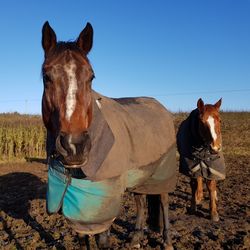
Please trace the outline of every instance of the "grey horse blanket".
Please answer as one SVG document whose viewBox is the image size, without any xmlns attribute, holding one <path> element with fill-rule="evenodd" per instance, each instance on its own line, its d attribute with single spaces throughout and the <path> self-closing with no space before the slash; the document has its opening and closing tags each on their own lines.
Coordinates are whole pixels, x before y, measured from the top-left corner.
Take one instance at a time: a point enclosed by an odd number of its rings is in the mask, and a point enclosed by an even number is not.
<svg viewBox="0 0 250 250">
<path fill-rule="evenodd" d="M 146 97 L 113 99 L 103 96 L 93 91 L 93 107 L 94 111 L 93 118 L 89 131 L 92 144 L 87 164 L 81 168 L 87 178 L 93 181 L 98 181 L 122 175 L 127 172 L 128 176 L 125 181 L 125 186 L 128 187 L 136 175 L 140 180 L 148 178 L 148 182 L 144 182 L 142 186 L 136 186 L 135 190 L 139 192 L 152 193 L 161 193 L 163 190 L 168 191 L 173 191 L 176 180 L 176 158 L 175 135 L 172 115 L 158 102 L 155 99 Z"/>
<path fill-rule="evenodd" d="M 64 215 L 75 230 L 75 231 L 87 234 L 94 234 L 102 232 L 108 229 L 113 221 L 117 216 L 119 212 L 121 203 L 121 197 L 125 190 L 138 193 L 147 194 L 159 194 L 173 191 L 176 184 L 176 156 L 175 135 L 172 115 L 159 103 L 152 98 L 133 98 L 111 99 L 103 96 L 93 91 L 93 119 L 88 130 L 91 141 L 91 147 L 88 158 L 88 162 L 79 169 L 67 169 L 56 159 L 50 161 L 49 166 L 47 198 L 47 209 L 49 213 L 56 213 L 62 206 L 62 211 Z M 84 174 L 76 178 L 75 170 Z"/>
<path fill-rule="evenodd" d="M 224 158 L 222 152 L 216 153 L 211 152 L 208 146 L 203 144 L 204 143 L 199 136 L 198 131 L 198 117 L 199 113 L 198 109 L 194 109 L 190 114 L 187 119 L 182 122 L 178 130 L 177 135 L 177 146 L 180 156 L 180 163 L 179 168 L 180 172 L 190 177 L 197 178 L 195 177 L 202 176 L 207 179 L 221 180 L 225 179 L 225 170 L 226 170 Z"/>
</svg>

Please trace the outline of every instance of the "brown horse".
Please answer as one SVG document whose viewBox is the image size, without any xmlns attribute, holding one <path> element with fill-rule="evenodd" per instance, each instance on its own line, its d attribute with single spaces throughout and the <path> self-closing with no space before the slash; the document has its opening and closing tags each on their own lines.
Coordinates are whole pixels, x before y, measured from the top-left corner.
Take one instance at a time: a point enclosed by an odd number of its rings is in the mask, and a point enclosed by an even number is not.
<svg viewBox="0 0 250 250">
<path fill-rule="evenodd" d="M 180 172 L 190 177 L 191 177 L 191 185 L 192 193 L 191 210 L 192 212 L 196 211 L 196 205 L 202 201 L 203 197 L 203 178 L 205 178 L 210 197 L 210 213 L 212 221 L 219 221 L 219 216 L 217 210 L 216 199 L 217 201 L 216 180 L 225 180 L 225 167 L 224 158 L 221 151 L 222 147 L 221 126 L 221 121 L 219 111 L 222 101 L 221 99 L 213 105 L 209 104 L 204 105 L 204 101 L 200 98 L 197 103 L 197 109 L 193 110 L 187 119 L 181 124 L 177 134 L 177 144 L 180 155 Z"/>
<path fill-rule="evenodd" d="M 173 191 L 176 183 L 175 141 L 173 120 L 171 114 L 160 104 L 152 98 L 128 98 L 114 99 L 108 98 L 92 90 L 91 84 L 94 77 L 94 73 L 87 56 L 92 47 L 93 39 L 93 27 L 88 23 L 75 42 L 57 42 L 56 34 L 47 21 L 42 28 L 42 45 L 44 50 L 45 58 L 42 68 L 44 87 L 42 102 L 42 110 L 43 120 L 47 130 L 47 151 L 49 168 L 48 177 L 47 208 L 49 213 L 58 212 L 60 208 L 74 229 L 81 235 L 99 234 L 108 230 L 114 220 L 118 216 L 122 195 L 126 189 L 135 194 L 135 199 L 137 206 L 136 232 L 132 240 L 133 245 L 139 243 L 146 222 L 145 211 L 148 210 L 149 222 L 151 218 L 162 218 L 164 245 L 167 250 L 172 248 L 169 233 L 168 210 L 168 192 Z M 100 247 L 107 246 L 107 233 L 100 240 Z"/>
</svg>

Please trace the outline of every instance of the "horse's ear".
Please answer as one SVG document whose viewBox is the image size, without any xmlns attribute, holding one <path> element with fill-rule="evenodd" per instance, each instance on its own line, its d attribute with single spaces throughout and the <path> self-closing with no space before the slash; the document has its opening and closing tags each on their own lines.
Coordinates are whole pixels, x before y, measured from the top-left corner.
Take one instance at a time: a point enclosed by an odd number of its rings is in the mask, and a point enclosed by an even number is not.
<svg viewBox="0 0 250 250">
<path fill-rule="evenodd" d="M 202 99 L 200 97 L 199 100 L 197 102 L 197 106 L 201 114 L 202 113 L 204 112 L 204 103 Z"/>
<path fill-rule="evenodd" d="M 42 45 L 44 50 L 45 56 L 49 53 L 48 52 L 56 46 L 57 40 L 56 35 L 54 31 L 50 26 L 48 21 L 46 21 L 43 26 L 42 31 Z"/>
<path fill-rule="evenodd" d="M 87 23 L 85 27 L 80 34 L 76 42 L 78 47 L 80 47 L 85 53 L 87 55 L 91 49 L 93 44 L 93 29 L 91 24 L 89 23 Z"/>
<path fill-rule="evenodd" d="M 219 110 L 222 103 L 222 98 L 220 98 L 220 100 L 215 103 L 214 106 L 215 106 L 217 110 Z"/>
</svg>

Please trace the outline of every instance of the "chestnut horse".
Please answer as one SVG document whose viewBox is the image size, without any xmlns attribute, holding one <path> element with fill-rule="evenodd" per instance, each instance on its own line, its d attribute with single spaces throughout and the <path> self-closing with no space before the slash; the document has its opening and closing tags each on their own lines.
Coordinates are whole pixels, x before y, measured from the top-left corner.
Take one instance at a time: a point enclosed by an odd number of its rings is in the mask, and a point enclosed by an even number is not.
<svg viewBox="0 0 250 250">
<path fill-rule="evenodd" d="M 225 179 L 225 167 L 224 158 L 222 153 L 221 120 L 219 112 L 222 100 L 221 99 L 213 105 L 209 104 L 204 105 L 204 101 L 200 98 L 197 103 L 197 109 L 193 110 L 187 119 L 182 122 L 177 133 L 177 145 L 180 156 L 180 172 L 192 178 L 190 183 L 192 191 L 191 209 L 192 213 L 196 211 L 196 205 L 202 201 L 203 197 L 203 178 L 206 180 L 206 184 L 209 191 L 210 201 L 210 216 L 213 221 L 218 221 L 219 219 L 216 202 L 217 201 L 216 180 L 221 180 Z"/>
<path fill-rule="evenodd" d="M 45 58 L 42 68 L 44 87 L 42 102 L 42 114 L 44 123 L 47 130 L 47 152 L 49 168 L 48 175 L 47 208 L 49 213 L 55 213 L 61 209 L 66 218 L 79 235 L 93 235 L 102 233 L 99 242 L 99 247 L 108 246 L 107 234 L 103 233 L 109 229 L 111 224 L 118 215 L 121 202 L 121 197 L 125 190 L 134 193 L 137 207 L 136 232 L 132 239 L 132 245 L 139 243 L 142 236 L 146 221 L 145 214 L 148 209 L 149 220 L 154 216 L 155 220 L 161 219 L 160 223 L 163 227 L 164 246 L 167 250 L 172 248 L 169 233 L 168 208 L 168 192 L 173 191 L 176 183 L 176 159 L 175 134 L 172 116 L 162 105 L 152 98 L 126 98 L 114 99 L 105 97 L 93 90 L 91 85 L 94 78 L 94 73 L 87 56 L 92 47 L 93 39 L 93 27 L 88 22 L 75 42 L 57 42 L 56 34 L 47 21 L 42 28 L 42 42 Z"/>
</svg>

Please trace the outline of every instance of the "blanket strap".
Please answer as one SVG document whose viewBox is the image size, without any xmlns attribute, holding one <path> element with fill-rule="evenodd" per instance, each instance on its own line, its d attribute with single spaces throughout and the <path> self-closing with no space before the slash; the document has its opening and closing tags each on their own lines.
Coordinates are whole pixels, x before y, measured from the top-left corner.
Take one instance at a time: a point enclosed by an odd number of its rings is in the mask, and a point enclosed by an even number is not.
<svg viewBox="0 0 250 250">
<path fill-rule="evenodd" d="M 62 174 L 67 176 L 68 178 L 72 178 L 81 179 L 86 178 L 86 176 L 83 172 L 81 168 L 81 165 L 79 165 L 79 167 L 72 168 L 68 168 L 64 166 L 60 159 L 60 155 L 57 153 L 53 153 L 55 154 L 51 154 L 48 160 L 48 164 L 49 166 L 53 166 L 54 169 Z M 53 160 L 54 161 L 60 162 L 60 167 L 57 167 L 57 164 L 53 164 Z"/>
<path fill-rule="evenodd" d="M 217 176 L 222 179 L 225 179 L 225 174 L 223 174 L 218 171 L 214 169 L 210 166 L 206 166 L 208 165 L 204 162 L 202 161 L 200 161 L 200 163 L 194 166 L 191 170 L 193 174 L 203 168 L 208 169 L 209 169 L 209 170 L 212 174 Z"/>
<path fill-rule="evenodd" d="M 193 168 L 192 166 L 191 170 L 194 175 L 196 172 L 200 170 L 202 173 L 203 171 L 203 169 L 208 169 L 211 173 L 212 174 L 219 177 L 220 179 L 224 179 L 226 175 L 216 170 L 212 167 L 212 162 L 213 162 L 220 158 L 221 157 L 217 154 L 211 153 L 211 152 L 208 145 L 205 146 L 199 148 L 193 147 L 194 151 L 192 154 L 194 163 Z"/>
<path fill-rule="evenodd" d="M 195 161 L 199 161 L 197 162 L 201 161 L 208 162 L 217 160 L 217 159 L 221 157 L 217 154 L 214 154 L 210 152 L 209 146 L 205 146 L 203 147 L 197 148 L 193 146 L 194 152 L 192 154 L 194 162 Z"/>
</svg>

